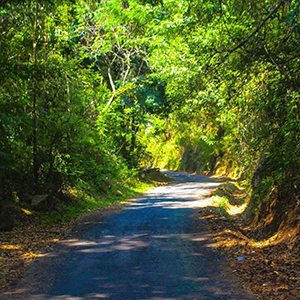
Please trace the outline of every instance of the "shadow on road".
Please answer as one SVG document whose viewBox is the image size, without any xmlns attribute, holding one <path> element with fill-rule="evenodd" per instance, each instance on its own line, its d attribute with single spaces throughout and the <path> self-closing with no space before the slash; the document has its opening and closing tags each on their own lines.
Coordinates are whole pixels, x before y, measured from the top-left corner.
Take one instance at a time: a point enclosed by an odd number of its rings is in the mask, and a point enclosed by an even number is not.
<svg viewBox="0 0 300 300">
<path fill-rule="evenodd" d="M 225 299 L 252 299 L 249 295 L 239 290 L 235 279 L 225 276 L 225 259 L 213 249 L 211 237 L 205 230 L 204 224 L 196 216 L 199 209 L 207 205 L 205 196 L 220 183 L 200 176 L 194 177 L 182 173 L 178 178 L 186 178 L 185 182 L 181 182 L 163 187 L 159 187 L 129 202 L 128 206 L 122 211 L 111 216 L 97 218 L 92 222 L 79 226 L 69 238 L 63 241 L 57 249 L 34 264 L 23 281 L 9 291 L 0 294 L 1 299 L 15 299 L 86 300 L 95 299 L 126 300 L 140 300 Z"/>
</svg>

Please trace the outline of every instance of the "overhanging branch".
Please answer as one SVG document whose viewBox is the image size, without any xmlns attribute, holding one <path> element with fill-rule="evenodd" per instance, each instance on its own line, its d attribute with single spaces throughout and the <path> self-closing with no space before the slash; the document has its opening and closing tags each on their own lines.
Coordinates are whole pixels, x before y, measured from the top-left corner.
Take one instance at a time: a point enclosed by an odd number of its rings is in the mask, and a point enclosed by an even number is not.
<svg viewBox="0 0 300 300">
<path fill-rule="evenodd" d="M 243 40 L 241 42 L 231 49 L 221 51 L 217 51 L 217 53 L 227 52 L 225 56 L 223 57 L 221 61 L 217 66 L 217 67 L 223 63 L 224 63 L 227 58 L 234 52 L 238 49 L 242 47 L 259 32 L 268 20 L 278 11 L 281 6 L 284 6 L 287 1 L 288 0 L 282 0 L 267 16 L 252 33 Z"/>
</svg>

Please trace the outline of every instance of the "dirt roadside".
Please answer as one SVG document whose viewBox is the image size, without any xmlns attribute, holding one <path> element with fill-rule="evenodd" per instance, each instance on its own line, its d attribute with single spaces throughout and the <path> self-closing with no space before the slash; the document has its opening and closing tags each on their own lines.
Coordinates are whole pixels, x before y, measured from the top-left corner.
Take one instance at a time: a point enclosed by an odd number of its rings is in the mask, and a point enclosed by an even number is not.
<svg viewBox="0 0 300 300">
<path fill-rule="evenodd" d="M 200 218 L 205 220 L 210 231 L 214 235 L 215 247 L 225 255 L 229 261 L 228 270 L 228 274 L 233 274 L 239 278 L 240 286 L 254 295 L 256 300 L 263 300 L 267 299 L 274 300 L 293 300 L 300 299 L 300 246 L 299 239 L 292 242 L 287 240 L 283 241 L 276 241 L 269 243 L 263 243 L 262 241 L 256 240 L 245 234 L 245 231 L 239 226 L 239 221 L 236 217 L 234 221 L 229 217 L 221 214 L 220 208 L 207 207 L 202 209 L 198 214 Z M 243 220 L 239 220 L 242 224 Z"/>
<path fill-rule="evenodd" d="M 4 289 L 22 278 L 26 270 L 35 259 L 44 255 L 49 252 L 63 239 L 67 237 L 75 226 L 88 223 L 97 216 L 108 216 L 122 209 L 125 204 L 117 203 L 107 207 L 99 208 L 92 212 L 86 213 L 71 222 L 45 227 L 41 227 L 35 219 L 31 219 L 30 225 L 26 224 L 26 226 L 22 225 L 16 226 L 11 232 L 0 232 L 0 290 Z"/>
</svg>

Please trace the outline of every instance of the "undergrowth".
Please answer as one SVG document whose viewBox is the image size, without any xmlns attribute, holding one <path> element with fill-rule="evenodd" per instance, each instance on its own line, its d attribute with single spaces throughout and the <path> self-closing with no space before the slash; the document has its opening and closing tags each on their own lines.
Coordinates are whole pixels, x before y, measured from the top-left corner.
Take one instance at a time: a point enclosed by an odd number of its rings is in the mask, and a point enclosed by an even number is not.
<svg viewBox="0 0 300 300">
<path fill-rule="evenodd" d="M 32 216 L 37 218 L 36 223 L 42 226 L 48 226 L 54 224 L 68 222 L 76 218 L 82 214 L 92 212 L 96 209 L 108 207 L 114 204 L 121 203 L 125 203 L 127 199 L 129 199 L 144 193 L 148 190 L 154 188 L 155 186 L 167 184 L 169 182 L 173 181 L 173 179 L 166 175 L 161 173 L 159 169 L 147 169 L 140 172 L 139 176 L 133 177 L 122 184 L 120 183 L 114 183 L 109 182 L 107 187 L 100 192 L 97 188 L 90 185 L 81 184 L 74 187 L 68 187 L 64 189 L 64 195 L 67 200 L 60 202 L 58 206 L 53 210 L 31 211 Z"/>
<path fill-rule="evenodd" d="M 36 216 L 40 225 L 45 226 L 51 225 L 57 223 L 61 223 L 68 222 L 84 213 L 92 212 L 94 209 L 107 207 L 114 204 L 124 202 L 128 199 L 143 193 L 156 186 L 154 183 L 138 181 L 134 179 L 124 185 L 110 190 L 104 195 L 95 189 L 90 188 L 89 190 L 69 188 L 65 191 L 65 195 L 69 198 L 69 201 L 60 203 L 56 210 L 50 211 L 34 211 L 32 215 Z"/>
</svg>

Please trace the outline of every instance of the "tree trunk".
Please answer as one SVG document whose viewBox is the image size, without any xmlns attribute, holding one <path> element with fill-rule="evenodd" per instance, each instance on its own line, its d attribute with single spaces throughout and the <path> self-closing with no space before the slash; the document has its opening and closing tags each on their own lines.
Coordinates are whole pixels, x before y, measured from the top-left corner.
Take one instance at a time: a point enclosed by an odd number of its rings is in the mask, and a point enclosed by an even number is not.
<svg viewBox="0 0 300 300">
<path fill-rule="evenodd" d="M 38 4 L 36 1 L 35 8 L 35 20 L 34 24 L 33 41 L 33 45 L 32 49 L 33 53 L 32 59 L 33 69 L 32 80 L 33 78 L 33 90 L 32 109 L 32 113 L 33 117 L 32 118 L 32 126 L 33 126 L 32 130 L 33 140 L 32 138 L 33 148 L 33 172 L 34 188 L 36 192 L 38 189 L 38 170 L 39 168 L 37 150 L 37 91 L 38 93 L 36 77 L 35 71 L 36 73 L 37 59 L 37 45 L 38 39 L 37 35 L 38 11 Z"/>
</svg>

